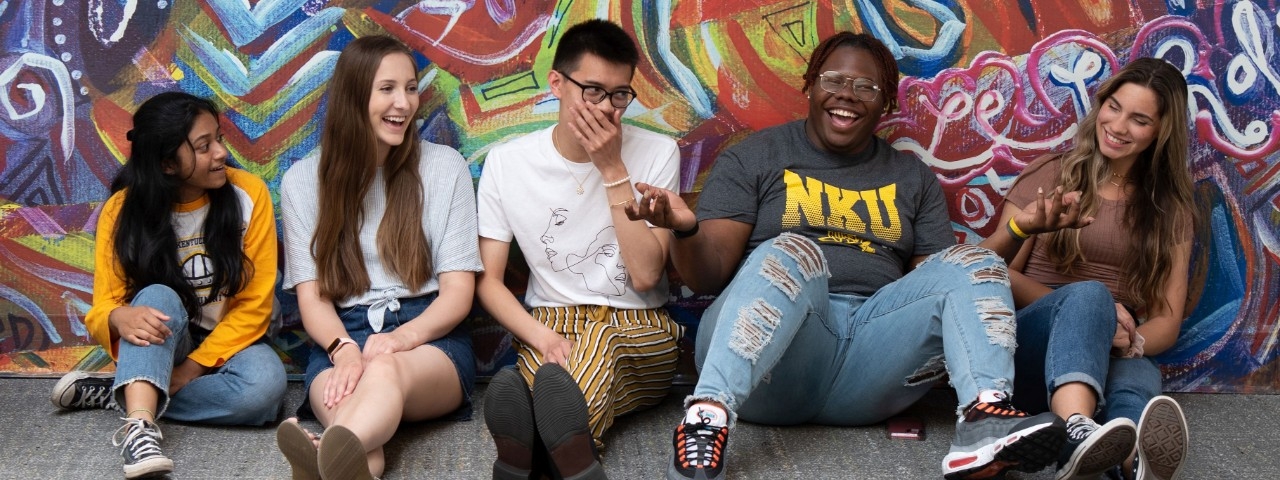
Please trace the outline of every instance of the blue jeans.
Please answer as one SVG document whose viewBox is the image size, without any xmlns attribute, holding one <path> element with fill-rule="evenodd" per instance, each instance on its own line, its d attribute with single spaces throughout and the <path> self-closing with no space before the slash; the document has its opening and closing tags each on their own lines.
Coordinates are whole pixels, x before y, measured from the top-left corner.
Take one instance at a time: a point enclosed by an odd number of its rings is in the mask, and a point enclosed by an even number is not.
<svg viewBox="0 0 1280 480">
<path fill-rule="evenodd" d="M 1095 280 L 1066 284 L 1016 312 L 1018 349 L 1015 356 L 1016 372 L 1014 403 L 1021 409 L 1033 413 L 1049 411 L 1051 394 L 1059 387 L 1068 383 L 1079 382 L 1091 388 L 1097 397 L 1099 410 L 1110 400 L 1103 392 L 1110 361 L 1110 350 L 1117 323 L 1114 298 L 1105 285 Z"/>
<path fill-rule="evenodd" d="M 144 381 L 156 387 L 159 392 L 156 418 L 163 416 L 174 420 L 222 425 L 263 425 L 277 419 L 286 389 L 286 375 L 280 359 L 264 338 L 235 354 L 222 365 L 193 380 L 171 397 L 168 393 L 173 368 L 184 360 L 204 339 L 204 335 L 194 334 L 188 329 L 188 317 L 179 297 L 170 287 L 156 284 L 143 288 L 131 302 L 131 306 L 147 306 L 161 311 L 170 318 L 166 323 L 172 334 L 164 343 L 140 347 L 123 340 L 119 340 L 117 366 L 113 391 L 115 402 L 121 409 L 125 408 L 123 387 L 135 381 Z"/>
<path fill-rule="evenodd" d="M 1105 393 L 1107 404 L 1099 417 L 1103 422 L 1117 418 L 1127 418 L 1137 423 L 1143 410 L 1150 399 L 1162 393 L 1162 376 L 1157 364 L 1147 356 L 1139 358 L 1112 358 Z"/>
<path fill-rule="evenodd" d="M 868 297 L 828 293 L 828 264 L 814 241 L 788 233 L 761 244 L 747 258 L 727 288 L 704 314 L 697 337 L 696 362 L 700 370 L 700 380 L 686 403 L 711 399 L 727 406 L 732 424 L 739 417 L 753 422 L 781 425 L 811 422 L 834 425 L 862 425 L 878 422 L 901 411 L 920 399 L 947 371 L 963 405 L 975 399 L 982 389 L 1008 392 L 1013 375 L 1014 315 L 1005 262 L 991 252 L 972 245 L 957 245 L 929 257 L 913 271 Z"/>
</svg>

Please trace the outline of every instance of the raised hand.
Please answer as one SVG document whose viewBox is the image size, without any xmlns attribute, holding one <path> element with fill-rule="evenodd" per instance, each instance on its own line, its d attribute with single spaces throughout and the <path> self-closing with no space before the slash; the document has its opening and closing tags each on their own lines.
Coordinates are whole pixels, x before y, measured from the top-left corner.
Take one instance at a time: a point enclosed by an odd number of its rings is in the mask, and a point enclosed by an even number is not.
<svg viewBox="0 0 1280 480">
<path fill-rule="evenodd" d="M 628 204 L 625 210 L 630 220 L 644 220 L 655 226 L 680 231 L 687 231 L 693 229 L 697 223 L 696 216 L 679 195 L 672 191 L 644 183 L 636 183 L 635 187 L 642 195 L 638 203 Z"/>
<path fill-rule="evenodd" d="M 621 121 L 623 110 L 614 110 L 612 114 L 607 114 L 599 109 L 588 105 L 577 105 L 572 108 L 571 113 L 572 120 L 567 123 L 570 131 L 586 152 L 589 157 L 604 174 L 608 168 L 620 167 L 621 159 L 622 128 Z"/>
<path fill-rule="evenodd" d="M 1066 228 L 1081 228 L 1093 222 L 1094 216 L 1083 216 L 1080 207 L 1081 191 L 1063 192 L 1060 186 L 1046 194 L 1042 189 L 1038 189 L 1037 200 L 1015 216 L 1013 220 L 1020 229 L 1027 234 L 1036 234 L 1056 231 Z"/>
</svg>

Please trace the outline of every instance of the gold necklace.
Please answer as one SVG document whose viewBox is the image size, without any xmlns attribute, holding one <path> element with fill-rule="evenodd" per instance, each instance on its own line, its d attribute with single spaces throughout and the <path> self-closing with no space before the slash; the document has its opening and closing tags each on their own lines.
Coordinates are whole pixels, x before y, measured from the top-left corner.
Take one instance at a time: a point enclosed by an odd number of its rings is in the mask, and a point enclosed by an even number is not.
<svg viewBox="0 0 1280 480">
<path fill-rule="evenodd" d="M 557 154 L 561 159 L 565 166 L 566 170 L 577 183 L 576 194 L 579 195 L 583 195 L 585 191 L 584 188 L 585 181 L 590 177 L 592 171 L 588 171 L 586 175 L 580 180 L 579 180 L 570 167 L 569 162 L 561 153 L 558 144 L 558 136 L 556 135 L 556 131 L 553 127 L 552 136 L 553 146 Z"/>
<path fill-rule="evenodd" d="M 1125 182 L 1127 184 L 1127 176 L 1112 172 L 1110 174 L 1110 178 L 1108 178 L 1108 182 L 1115 186 L 1123 188 Z M 1123 183 L 1118 183 L 1112 178 L 1119 178 Z"/>
</svg>

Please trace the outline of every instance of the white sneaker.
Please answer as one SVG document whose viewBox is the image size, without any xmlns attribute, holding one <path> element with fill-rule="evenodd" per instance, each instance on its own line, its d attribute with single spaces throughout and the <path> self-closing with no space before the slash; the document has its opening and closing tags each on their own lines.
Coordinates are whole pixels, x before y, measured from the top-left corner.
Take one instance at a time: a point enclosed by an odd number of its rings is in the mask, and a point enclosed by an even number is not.
<svg viewBox="0 0 1280 480">
<path fill-rule="evenodd" d="M 1178 403 L 1170 397 L 1161 395 L 1153 398 L 1145 407 L 1138 425 L 1138 436 L 1137 445 L 1138 455 L 1137 480 L 1172 480 L 1177 478 L 1187 454 L 1189 443 L 1189 430 L 1184 414 Z"/>
</svg>

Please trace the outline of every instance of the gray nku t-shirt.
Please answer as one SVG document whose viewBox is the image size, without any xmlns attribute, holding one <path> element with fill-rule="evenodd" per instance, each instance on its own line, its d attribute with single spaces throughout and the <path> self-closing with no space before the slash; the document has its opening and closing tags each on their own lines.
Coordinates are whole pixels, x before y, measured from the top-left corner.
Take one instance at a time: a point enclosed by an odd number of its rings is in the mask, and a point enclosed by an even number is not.
<svg viewBox="0 0 1280 480">
<path fill-rule="evenodd" d="M 911 256 L 932 254 L 955 244 L 941 186 L 932 171 L 917 158 L 896 150 L 878 136 L 870 147 L 856 155 L 835 155 L 818 149 L 806 138 L 803 119 L 760 131 L 721 153 L 711 170 L 697 203 L 698 220 L 725 218 L 754 225 L 743 260 L 761 243 L 788 231 L 812 239 L 822 248 L 832 274 L 829 284 L 830 292 L 867 296 L 904 275 Z"/>
</svg>

